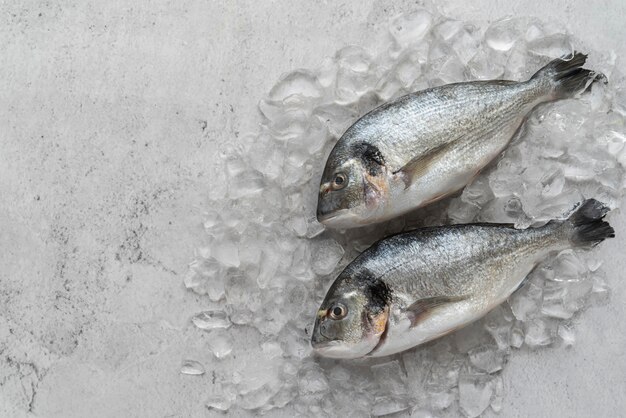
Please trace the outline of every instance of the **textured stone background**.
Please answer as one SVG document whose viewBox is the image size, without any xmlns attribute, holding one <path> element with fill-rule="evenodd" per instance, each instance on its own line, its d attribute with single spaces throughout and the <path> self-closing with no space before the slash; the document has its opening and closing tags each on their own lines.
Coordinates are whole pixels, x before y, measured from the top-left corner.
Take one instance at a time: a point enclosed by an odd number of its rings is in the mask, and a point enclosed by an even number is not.
<svg viewBox="0 0 626 418">
<path fill-rule="evenodd" d="M 196 1 L 0 2 L 0 323 L 0 416 L 207 416 L 203 403 L 207 390 L 196 379 L 179 375 L 180 360 L 193 354 L 202 355 L 202 343 L 184 338 L 190 315 L 202 308 L 202 300 L 183 289 L 182 276 L 202 235 L 201 220 L 208 179 L 204 173 L 217 155 L 219 144 L 254 128 L 258 120 L 256 103 L 282 73 L 297 67 L 313 67 L 345 44 L 375 45 L 390 16 L 416 7 L 414 1 L 339 1 L 335 2 L 251 1 Z M 613 292 L 609 305 L 589 309 L 576 320 L 577 342 L 572 348 L 513 353 L 504 372 L 506 394 L 502 416 L 622 416 L 626 407 L 626 337 L 623 247 L 626 242 L 626 222 L 622 213 L 611 216 L 619 237 L 600 248 Z M 563 2 L 484 0 L 445 0 L 438 3 L 445 14 L 462 19 L 492 20 L 508 15 L 531 15 L 563 24 L 591 50 L 616 50 L 619 67 L 626 63 L 626 4 L 621 0 L 606 0 L 590 6 L 585 0 Z"/>
</svg>

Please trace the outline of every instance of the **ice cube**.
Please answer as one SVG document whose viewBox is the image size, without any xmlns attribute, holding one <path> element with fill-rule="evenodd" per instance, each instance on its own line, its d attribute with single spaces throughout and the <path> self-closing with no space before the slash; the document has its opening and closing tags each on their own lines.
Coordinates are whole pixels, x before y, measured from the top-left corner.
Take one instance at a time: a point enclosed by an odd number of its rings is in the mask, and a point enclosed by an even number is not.
<svg viewBox="0 0 626 418">
<path fill-rule="evenodd" d="M 424 9 L 420 9 L 409 14 L 403 14 L 391 20 L 389 30 L 393 38 L 401 47 L 405 47 L 424 38 L 428 32 L 432 24 L 433 18 L 430 12 Z"/>
<path fill-rule="evenodd" d="M 492 59 L 492 56 L 486 50 L 479 50 L 469 62 L 467 67 L 472 78 L 478 80 L 491 80 L 500 78 L 504 73 L 505 67 L 503 63 L 499 63 Z"/>
<path fill-rule="evenodd" d="M 559 336 L 562 340 L 565 345 L 567 346 L 571 346 L 574 344 L 575 340 L 575 334 L 571 326 L 565 324 L 561 324 L 558 326 L 558 330 L 557 332 Z"/>
<path fill-rule="evenodd" d="M 262 248 L 266 240 L 260 237 L 250 237 L 243 240 L 242 241 L 238 248 L 239 254 L 240 263 L 247 266 L 252 269 L 259 264 L 262 253 Z"/>
<path fill-rule="evenodd" d="M 270 341 L 268 341 L 261 344 L 261 348 L 266 357 L 270 359 L 282 357 L 283 351 L 279 343 Z"/>
<path fill-rule="evenodd" d="M 563 303 L 563 298 L 565 293 L 565 289 L 557 289 L 557 291 L 551 293 L 545 292 L 544 295 L 541 309 L 541 313 L 549 317 L 555 318 L 566 319 L 571 318 L 574 312 L 568 309 Z"/>
<path fill-rule="evenodd" d="M 501 305 L 490 312 L 483 320 L 485 329 L 487 330 L 495 342 L 499 350 L 507 350 L 509 346 L 510 332 L 512 326 L 511 322 L 514 318 L 514 314 L 505 307 Z"/>
<path fill-rule="evenodd" d="M 263 289 L 271 285 L 272 281 L 276 279 L 278 272 L 280 268 L 282 259 L 284 258 L 284 254 L 275 247 L 269 246 L 263 250 L 261 259 L 259 263 L 259 270 L 256 281 L 259 288 Z"/>
<path fill-rule="evenodd" d="M 190 267 L 184 278 L 184 283 L 186 288 L 190 289 L 199 294 L 207 294 L 212 301 L 220 301 L 224 296 L 224 287 L 222 277 L 222 266 L 214 260 L 196 260 L 190 264 Z"/>
<path fill-rule="evenodd" d="M 514 45 L 523 35 L 523 23 L 520 19 L 510 18 L 504 18 L 506 19 L 499 20 L 491 24 L 485 33 L 485 43 L 491 48 L 498 51 L 509 51 Z"/>
<path fill-rule="evenodd" d="M 400 57 L 396 65 L 395 70 L 395 76 L 399 83 L 399 87 L 405 88 L 405 89 L 412 85 L 415 81 L 421 74 L 421 67 L 418 61 L 418 57 L 412 54 L 407 54 Z"/>
<path fill-rule="evenodd" d="M 444 410 L 450 407 L 455 400 L 456 394 L 450 391 L 437 391 L 429 393 L 431 399 L 430 399 L 433 409 L 438 410 Z"/>
<path fill-rule="evenodd" d="M 415 408 L 410 411 L 410 416 L 413 418 L 436 418 L 436 416 L 432 414 L 432 412 L 426 409 L 424 409 L 420 406 L 416 406 Z"/>
<path fill-rule="evenodd" d="M 187 272 L 184 277 L 184 284 L 186 288 L 193 290 L 198 293 L 203 294 L 207 292 L 202 288 L 206 280 L 206 277 L 191 267 Z M 193 267 L 199 263 L 195 261 L 192 264 Z"/>
<path fill-rule="evenodd" d="M 400 96 L 405 91 L 402 86 L 403 83 L 395 76 L 389 76 L 384 78 L 379 81 L 376 86 L 375 91 L 378 97 L 382 101 L 391 101 Z"/>
<path fill-rule="evenodd" d="M 470 223 L 473 221 L 480 210 L 480 208 L 474 205 L 465 203 L 460 198 L 456 198 L 451 201 L 448 210 L 448 216 L 451 221 L 451 223 L 456 224 Z"/>
<path fill-rule="evenodd" d="M 433 30 L 434 34 L 439 38 L 444 41 L 448 41 L 460 32 L 462 31 L 466 24 L 462 21 L 449 19 L 445 19 L 438 24 Z"/>
<path fill-rule="evenodd" d="M 543 29 L 541 24 L 537 22 L 531 22 L 533 23 L 529 24 L 525 31 L 525 40 L 528 42 L 536 40 L 541 38 L 545 36 L 545 32 Z"/>
<path fill-rule="evenodd" d="M 311 120 L 311 127 L 306 135 L 302 138 L 302 142 L 306 144 L 305 149 L 310 159 L 309 161 L 316 164 L 319 160 L 319 154 L 324 148 L 331 138 L 330 130 L 326 123 L 324 123 L 320 120 Z"/>
<path fill-rule="evenodd" d="M 217 211 L 211 210 L 209 210 L 204 213 L 203 219 L 204 219 L 203 225 L 206 231 L 210 231 L 210 229 L 214 227 L 220 223 L 221 221 L 221 217 Z"/>
<path fill-rule="evenodd" d="M 246 275 L 238 271 L 229 272 L 225 280 L 225 294 L 228 304 L 237 310 L 241 310 L 246 308 L 252 311 L 256 311 L 261 305 L 261 295 L 257 284 Z M 231 313 L 231 320 L 233 320 L 233 316 Z"/>
<path fill-rule="evenodd" d="M 280 294 L 271 302 L 273 303 L 263 305 L 260 310 L 256 312 L 256 316 L 253 322 L 255 327 L 264 335 L 274 335 L 278 334 L 291 318 L 281 313 L 279 306 L 284 305 L 284 295 Z"/>
<path fill-rule="evenodd" d="M 344 252 L 343 247 L 334 240 L 332 239 L 324 239 L 316 242 L 312 252 L 312 268 L 314 272 L 320 275 L 326 275 L 331 273 L 335 268 L 343 256 Z"/>
<path fill-rule="evenodd" d="M 393 414 L 403 411 L 411 407 L 406 399 L 398 399 L 388 396 L 380 396 L 375 398 L 373 407 L 371 411 L 371 416 L 381 416 Z"/>
<path fill-rule="evenodd" d="M 269 126 L 269 128 L 275 139 L 277 141 L 287 142 L 291 140 L 297 140 L 306 134 L 311 124 L 310 113 L 299 108 L 286 107 L 281 110 L 276 112 L 276 117 Z M 242 187 L 246 185 L 245 183 L 241 182 Z"/>
<path fill-rule="evenodd" d="M 215 356 L 219 359 L 221 359 L 227 356 L 232 352 L 233 344 L 232 338 L 230 336 L 227 332 L 219 330 L 215 330 L 217 331 L 212 331 L 209 335 L 207 344 L 209 348 Z"/>
<path fill-rule="evenodd" d="M 446 84 L 451 83 L 460 82 L 465 80 L 465 72 L 463 63 L 455 56 L 451 56 L 445 59 L 436 75 Z"/>
<path fill-rule="evenodd" d="M 495 385 L 492 377 L 488 375 L 472 375 L 464 374 L 459 379 L 458 388 L 459 386 L 459 406 L 466 416 L 472 418 L 477 417 L 483 413 L 489 406 L 495 390 Z"/>
<path fill-rule="evenodd" d="M 236 399 L 236 392 L 230 386 L 222 390 L 220 394 L 211 395 L 205 402 L 206 407 L 210 410 L 214 410 L 223 412 L 228 411 Z"/>
<path fill-rule="evenodd" d="M 187 375 L 202 375 L 205 373 L 205 369 L 203 365 L 199 362 L 194 360 L 184 360 L 181 366 L 180 373 Z"/>
<path fill-rule="evenodd" d="M 508 59 L 505 66 L 505 73 L 504 78 L 512 80 L 525 80 L 531 77 L 537 69 L 535 68 L 529 70 L 527 63 L 528 50 L 525 43 L 518 42 L 509 53 Z"/>
<path fill-rule="evenodd" d="M 270 90 L 269 95 L 270 99 L 277 101 L 286 99 L 293 95 L 299 95 L 305 97 L 314 98 L 322 96 L 321 87 L 318 82 L 315 74 L 308 70 L 300 69 L 286 74 L 282 75 L 278 83 Z"/>
<path fill-rule="evenodd" d="M 352 103 L 356 101 L 364 94 L 375 85 L 374 71 L 370 71 L 372 64 L 372 58 L 366 51 L 359 47 L 353 46 L 349 46 L 342 49 L 336 54 L 336 58 L 340 67 L 337 74 L 336 85 L 336 94 L 340 103 Z"/>
<path fill-rule="evenodd" d="M 278 408 L 283 409 L 286 405 L 290 404 L 297 395 L 297 393 L 293 387 L 286 385 L 281 386 L 281 390 L 272 397 L 268 406 L 268 409 L 273 408 Z"/>
<path fill-rule="evenodd" d="M 598 270 L 602 265 L 605 261 L 599 258 L 590 258 L 586 260 L 586 264 L 589 271 L 594 272 Z"/>
<path fill-rule="evenodd" d="M 226 161 L 226 172 L 230 178 L 235 177 L 243 173 L 247 170 L 247 165 L 243 159 L 237 156 L 230 156 Z"/>
<path fill-rule="evenodd" d="M 626 143 L 626 136 L 619 132 L 611 131 L 602 139 L 606 144 L 608 152 L 612 155 L 616 156 L 620 155 L 621 151 L 623 150 Z"/>
<path fill-rule="evenodd" d="M 480 208 L 486 203 L 491 200 L 494 196 L 490 186 L 488 178 L 483 176 L 480 176 L 474 180 L 471 184 L 464 189 L 461 195 L 461 199 L 463 202 L 472 204 Z"/>
<path fill-rule="evenodd" d="M 265 180 L 262 174 L 255 170 L 250 170 L 242 173 L 232 178 L 231 178 L 229 186 L 229 196 L 233 199 L 239 199 L 243 197 L 260 193 L 266 186 Z"/>
<path fill-rule="evenodd" d="M 582 280 L 578 282 L 569 282 L 566 286 L 566 292 L 564 296 L 563 303 L 566 309 L 575 312 L 581 309 L 585 301 L 588 296 L 592 291 L 594 284 L 592 280 Z"/>
<path fill-rule="evenodd" d="M 568 36 L 564 34 L 557 33 L 549 36 L 536 39 L 528 43 L 528 51 L 532 54 L 553 58 L 563 57 L 573 54 L 574 50 L 572 43 Z"/>
<path fill-rule="evenodd" d="M 263 116 L 267 119 L 266 123 L 272 125 L 276 123 L 281 120 L 289 109 L 285 109 L 285 104 L 281 101 L 277 101 L 261 99 L 258 104 L 258 109 L 262 116 Z M 233 174 L 229 172 L 230 177 L 238 173 Z M 260 142 L 266 142 L 265 140 Z"/>
<path fill-rule="evenodd" d="M 337 72 L 337 63 L 335 59 L 330 57 L 324 58 L 317 71 L 317 78 L 318 82 L 322 87 L 327 88 L 334 84 Z"/>
<path fill-rule="evenodd" d="M 606 282 L 605 274 L 600 274 L 600 272 L 595 272 L 597 273 L 591 276 L 592 294 L 593 301 L 596 303 L 603 304 L 607 302 L 609 297 L 609 288 Z"/>
<path fill-rule="evenodd" d="M 535 318 L 525 323 L 525 343 L 531 347 L 545 346 L 552 343 L 554 336 L 553 323 L 549 323 L 547 319 Z"/>
<path fill-rule="evenodd" d="M 481 320 L 463 328 L 453 334 L 456 347 L 460 353 L 467 353 L 488 342 L 492 342 L 493 340 Z"/>
<path fill-rule="evenodd" d="M 192 319 L 193 324 L 200 329 L 206 330 L 210 330 L 220 328 L 226 329 L 230 327 L 231 323 L 226 313 L 222 311 L 203 311 L 193 316 Z"/>
<path fill-rule="evenodd" d="M 512 311 L 517 320 L 524 321 L 528 317 L 530 313 L 536 311 L 538 305 L 537 301 L 521 292 L 515 292 L 509 299 L 509 303 Z"/>
<path fill-rule="evenodd" d="M 325 226 L 319 222 L 317 221 L 316 217 L 311 217 L 307 218 L 307 230 L 306 237 L 308 238 L 312 238 L 316 237 L 325 231 Z"/>
<path fill-rule="evenodd" d="M 552 280 L 563 282 L 578 282 L 585 278 L 587 272 L 587 268 L 580 258 L 576 254 L 573 250 L 565 250 L 559 254 L 555 260 L 551 265 L 551 268 L 554 272 L 554 276 Z"/>
<path fill-rule="evenodd" d="M 453 388 L 457 383 L 462 362 L 459 358 L 458 360 L 453 360 L 449 362 L 440 363 L 438 362 L 433 365 L 430 371 L 430 374 L 426 383 L 427 387 L 435 392 L 443 392 Z"/>
<path fill-rule="evenodd" d="M 290 281 L 283 290 L 283 294 L 285 297 L 285 301 L 282 305 L 280 311 L 287 318 L 295 319 L 307 306 L 307 302 L 309 302 L 309 292 L 306 286 L 300 282 L 296 281 Z"/>
<path fill-rule="evenodd" d="M 508 199 L 504 205 L 504 212 L 507 216 L 513 220 L 516 225 L 524 225 L 524 227 L 527 227 L 529 223 L 529 219 L 526 215 L 521 198 L 514 196 Z"/>
<path fill-rule="evenodd" d="M 234 242 L 226 241 L 220 243 L 212 248 L 212 256 L 219 262 L 228 267 L 238 267 L 240 263 L 238 246 Z"/>
<path fill-rule="evenodd" d="M 562 171 L 560 169 L 556 169 L 544 175 L 541 180 L 542 191 L 541 192 L 542 196 L 546 198 L 551 198 L 559 195 L 562 191 L 565 184 L 565 178 Z"/>
<path fill-rule="evenodd" d="M 328 382 L 321 369 L 315 365 L 308 365 L 303 368 L 299 374 L 298 385 L 300 394 L 303 395 L 319 394 L 324 393 L 328 390 Z"/>
<path fill-rule="evenodd" d="M 313 115 L 319 119 L 328 130 L 330 134 L 336 137 L 340 137 L 352 123 L 354 123 L 358 116 L 357 112 L 351 107 L 338 104 L 333 102 L 334 103 L 325 103 L 318 106 L 314 109 Z"/>
<path fill-rule="evenodd" d="M 403 398 L 407 393 L 407 388 L 405 382 L 405 373 L 402 371 L 399 360 L 394 360 L 389 362 L 380 364 L 372 365 L 370 369 L 374 377 L 380 386 L 382 388 L 393 396 L 394 400 Z"/>
<path fill-rule="evenodd" d="M 250 310 L 243 308 L 245 309 L 238 309 L 233 311 L 230 315 L 230 319 L 233 324 L 239 325 L 243 325 L 250 324 L 253 319 L 253 314 Z"/>
<path fill-rule="evenodd" d="M 466 27 L 456 38 L 452 44 L 452 48 L 456 54 L 459 60 L 463 65 L 462 70 L 465 74 L 465 68 L 469 61 L 479 52 L 480 42 L 479 38 L 480 34 L 474 27 Z"/>
<path fill-rule="evenodd" d="M 371 55 L 367 53 L 364 49 L 358 46 L 352 45 L 343 48 L 337 52 L 336 59 L 340 67 L 347 69 L 356 73 L 366 73 L 371 69 L 372 59 Z"/>
<path fill-rule="evenodd" d="M 532 313 L 537 311 L 540 299 L 542 295 L 542 289 L 538 286 L 531 282 L 530 282 L 521 289 L 514 293 L 509 299 L 509 304 L 515 318 L 521 321 L 525 321 Z"/>
<path fill-rule="evenodd" d="M 506 173 L 498 172 L 494 172 L 489 177 L 489 184 L 495 197 L 501 198 L 500 197 L 509 199 L 513 192 L 523 190 L 523 179 L 515 172 Z"/>
<path fill-rule="evenodd" d="M 238 406 L 246 410 L 254 410 L 259 409 L 267 405 L 276 392 L 270 385 L 266 384 L 258 388 L 249 392 L 242 394 Z"/>
<path fill-rule="evenodd" d="M 512 327 L 510 334 L 510 344 L 512 347 L 519 348 L 523 345 L 524 341 L 525 338 L 523 329 L 519 326 L 518 327 L 517 325 Z"/>
<path fill-rule="evenodd" d="M 494 412 L 499 413 L 502 409 L 502 404 L 504 397 L 504 387 L 503 380 L 501 375 L 497 375 L 494 379 L 494 395 L 492 396 L 492 400 L 490 406 Z"/>
<path fill-rule="evenodd" d="M 269 146 L 262 141 L 256 141 L 251 147 L 249 161 L 251 167 L 261 173 L 267 180 L 275 182 L 279 179 L 283 171 L 284 159 L 284 155 L 273 146 Z"/>
<path fill-rule="evenodd" d="M 315 248 L 306 241 L 302 240 L 293 245 L 291 263 L 289 274 L 292 277 L 302 281 L 308 281 L 314 278 L 315 275 L 311 269 L 312 261 L 311 263 L 312 255 L 311 251 L 315 251 Z"/>
<path fill-rule="evenodd" d="M 498 350 L 498 347 L 493 345 L 484 345 L 477 348 L 473 349 L 468 353 L 471 364 L 479 370 L 489 373 L 493 373 L 502 369 L 505 359 L 505 352 Z"/>
</svg>

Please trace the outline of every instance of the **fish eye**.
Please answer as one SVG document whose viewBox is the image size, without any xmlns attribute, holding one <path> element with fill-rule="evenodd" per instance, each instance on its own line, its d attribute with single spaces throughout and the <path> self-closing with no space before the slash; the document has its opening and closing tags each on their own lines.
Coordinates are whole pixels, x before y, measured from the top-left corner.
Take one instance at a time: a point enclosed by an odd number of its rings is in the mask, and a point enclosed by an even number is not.
<svg viewBox="0 0 626 418">
<path fill-rule="evenodd" d="M 336 174 L 333 180 L 332 187 L 335 190 L 340 190 L 340 189 L 344 188 L 347 182 L 347 176 L 343 173 L 339 173 L 337 174 Z"/>
<path fill-rule="evenodd" d="M 347 308 L 342 304 L 338 303 L 329 309 L 329 314 L 332 319 L 337 320 L 344 318 L 347 314 Z"/>
</svg>

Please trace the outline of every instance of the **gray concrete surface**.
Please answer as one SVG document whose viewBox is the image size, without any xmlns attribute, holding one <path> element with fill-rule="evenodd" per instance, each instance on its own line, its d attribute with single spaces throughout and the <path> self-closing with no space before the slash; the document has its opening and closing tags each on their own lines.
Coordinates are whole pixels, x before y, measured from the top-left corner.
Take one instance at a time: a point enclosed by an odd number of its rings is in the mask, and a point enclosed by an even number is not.
<svg viewBox="0 0 626 418">
<path fill-rule="evenodd" d="M 266 2 L 220 2 L 195 0 L 176 2 L 4 2 L 0 4 L 1 91 L 0 184 L 0 416 L 206 416 L 202 402 L 207 390 L 178 372 L 180 360 L 194 350 L 201 356 L 202 342 L 180 339 L 190 315 L 203 307 L 203 299 L 183 290 L 182 277 L 203 234 L 200 224 L 210 180 L 205 174 L 221 143 L 258 124 L 256 103 L 282 73 L 297 67 L 311 68 L 346 44 L 373 45 L 389 17 L 416 6 L 414 1 Z M 576 319 L 577 341 L 573 348 L 514 353 L 504 372 L 506 395 L 501 416 L 615 417 L 626 411 L 625 305 L 626 287 L 623 280 L 626 221 L 622 213 L 612 216 L 619 237 L 602 248 L 613 298 L 606 306 L 592 307 Z M 626 2 L 609 0 L 593 5 L 581 0 L 550 4 L 537 0 L 522 2 L 495 0 L 445 0 L 439 3 L 442 12 L 459 19 L 491 20 L 507 15 L 531 15 L 560 23 L 592 49 L 617 51 L 618 65 L 626 63 Z"/>
</svg>

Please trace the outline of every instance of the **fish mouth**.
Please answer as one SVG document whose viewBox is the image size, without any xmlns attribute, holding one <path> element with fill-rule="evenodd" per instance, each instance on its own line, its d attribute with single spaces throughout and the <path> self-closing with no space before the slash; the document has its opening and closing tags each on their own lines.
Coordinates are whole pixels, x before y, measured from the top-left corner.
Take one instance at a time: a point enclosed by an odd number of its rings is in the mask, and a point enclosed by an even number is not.
<svg viewBox="0 0 626 418">
<path fill-rule="evenodd" d="M 312 341 L 311 344 L 313 349 L 317 351 L 318 350 L 322 350 L 338 346 L 341 342 L 337 340 L 326 340 L 324 341 Z"/>
<path fill-rule="evenodd" d="M 347 212 L 347 209 L 339 209 L 341 210 L 336 210 L 331 212 L 327 212 L 325 213 L 319 210 L 317 212 L 317 218 L 320 223 L 325 223 L 326 221 L 331 220 L 338 217 Z"/>
<path fill-rule="evenodd" d="M 340 228 L 344 227 L 347 228 L 361 225 L 361 219 L 355 214 L 351 213 L 349 209 L 341 209 L 336 211 L 323 214 L 323 213 L 318 212 L 317 216 L 318 222 L 330 227 Z"/>
<path fill-rule="evenodd" d="M 325 357 L 329 358 L 344 359 L 353 359 L 362 357 L 364 355 L 361 353 L 354 353 L 352 347 L 346 345 L 338 340 L 330 340 L 312 344 L 314 352 L 319 355 Z"/>
</svg>

